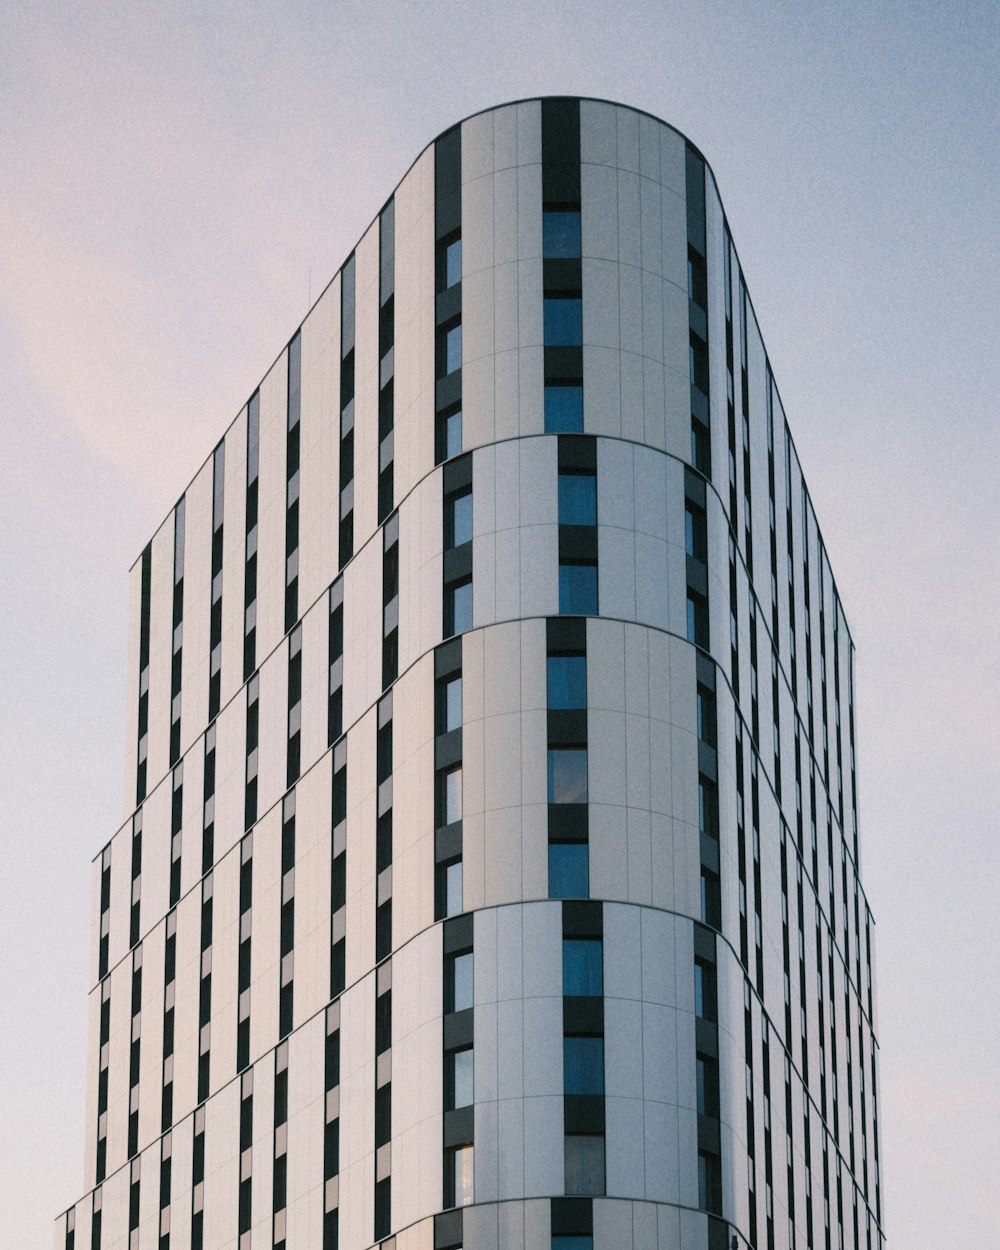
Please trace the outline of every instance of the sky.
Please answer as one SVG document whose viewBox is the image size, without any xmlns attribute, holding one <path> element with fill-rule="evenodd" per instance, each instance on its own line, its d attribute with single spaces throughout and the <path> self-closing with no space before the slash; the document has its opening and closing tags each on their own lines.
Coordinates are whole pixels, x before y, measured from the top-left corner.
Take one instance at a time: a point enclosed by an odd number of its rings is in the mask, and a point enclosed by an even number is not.
<svg viewBox="0 0 1000 1250">
<path fill-rule="evenodd" d="M 419 151 L 439 132 L 475 110 L 524 96 L 560 93 L 600 96 L 648 110 L 687 134 L 712 164 L 857 647 L 863 883 L 876 918 L 884 1213 L 890 1244 L 908 1249 L 998 1245 L 1000 950 L 996 924 L 1000 891 L 1000 526 L 996 477 L 1000 456 L 1000 270 L 996 216 L 1000 193 L 1000 10 L 988 0 L 815 4 L 726 0 L 358 2 L 70 3 L 11 0 L 0 15 L 0 459 L 0 1097 L 0 1187 L 9 1198 L 0 1217 L 0 1246 L 51 1250 L 53 1218 L 81 1195 L 90 908 L 88 863 L 121 822 L 127 569 Z"/>
</svg>

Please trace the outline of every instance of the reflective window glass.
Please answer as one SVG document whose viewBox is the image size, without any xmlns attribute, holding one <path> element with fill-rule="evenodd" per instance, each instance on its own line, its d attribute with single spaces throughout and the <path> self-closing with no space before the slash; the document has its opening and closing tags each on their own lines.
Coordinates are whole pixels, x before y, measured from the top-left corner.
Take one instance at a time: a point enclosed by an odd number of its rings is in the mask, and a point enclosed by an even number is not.
<svg viewBox="0 0 1000 1250">
<path fill-rule="evenodd" d="M 569 432 L 583 432 L 583 388 L 579 384 L 563 385 L 553 384 L 544 386 L 544 417 L 545 431 L 550 433 Z"/>
<path fill-rule="evenodd" d="M 548 802 L 554 804 L 587 802 L 587 748 L 553 748 L 548 751 Z"/>
<path fill-rule="evenodd" d="M 597 568 L 595 564 L 581 564 L 559 563 L 559 610 L 561 614 L 578 615 L 596 615 L 598 610 L 598 593 Z"/>
<path fill-rule="evenodd" d="M 564 1093 L 569 1094 L 596 1095 L 604 1094 L 604 1037 L 584 1036 L 566 1036 L 564 1040 Z"/>
<path fill-rule="evenodd" d="M 585 656 L 549 656 L 547 660 L 547 705 L 549 709 L 557 710 L 566 709 L 581 709 L 587 707 L 587 672 Z"/>
<path fill-rule="evenodd" d="M 544 298 L 544 342 L 546 346 L 582 346 L 582 299 L 578 296 L 554 296 Z"/>
<path fill-rule="evenodd" d="M 583 525 L 597 525 L 596 478 L 595 474 L 560 473 L 558 477 L 558 518 L 560 524 Z"/>
<path fill-rule="evenodd" d="M 548 210 L 543 213 L 543 254 L 545 258 L 575 258 L 581 256 L 581 222 L 579 210 L 573 211 Z"/>
<path fill-rule="evenodd" d="M 603 992 L 603 970 L 602 966 L 603 944 L 600 938 L 566 938 L 563 942 L 563 994 L 571 996 L 600 996 Z"/>
<path fill-rule="evenodd" d="M 589 894 L 589 850 L 586 841 L 572 843 L 550 843 L 548 849 L 549 887 L 549 897 L 553 899 L 570 898 L 587 898 Z"/>
</svg>

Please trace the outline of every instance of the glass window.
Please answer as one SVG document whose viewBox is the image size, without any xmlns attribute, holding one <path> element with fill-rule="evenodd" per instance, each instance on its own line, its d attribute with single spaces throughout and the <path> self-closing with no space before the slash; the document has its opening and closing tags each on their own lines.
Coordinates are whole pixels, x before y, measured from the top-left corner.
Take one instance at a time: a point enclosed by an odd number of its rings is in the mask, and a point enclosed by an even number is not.
<svg viewBox="0 0 1000 1250">
<path fill-rule="evenodd" d="M 685 514 L 685 544 L 687 554 L 703 562 L 707 562 L 707 533 L 705 512 L 700 508 L 689 503 L 686 507 Z"/>
<path fill-rule="evenodd" d="M 600 996 L 603 992 L 603 975 L 602 966 L 603 944 L 600 938 L 566 938 L 563 942 L 563 994 L 569 996 Z"/>
<path fill-rule="evenodd" d="M 471 1144 L 455 1148 L 453 1153 L 454 1157 L 453 1183 L 454 1189 L 454 1206 L 462 1206 L 472 1203 L 474 1199 L 474 1180 L 473 1176 L 474 1166 L 473 1160 L 474 1149 Z"/>
<path fill-rule="evenodd" d="M 597 525 L 596 488 L 596 478 L 595 474 L 560 473 L 558 477 L 558 518 L 560 524 L 585 525 Z"/>
<path fill-rule="evenodd" d="M 461 281 L 462 271 L 462 242 L 459 238 L 447 244 L 445 248 L 444 259 L 444 269 L 445 289 L 449 288 Z"/>
<path fill-rule="evenodd" d="M 715 970 L 713 966 L 698 959 L 695 963 L 694 974 L 695 1004 L 696 1016 L 710 1020 L 716 1020 L 716 997 Z"/>
<path fill-rule="evenodd" d="M 446 733 L 460 727 L 462 723 L 462 679 L 461 674 L 444 680 L 439 684 L 439 716 L 438 733 Z"/>
<path fill-rule="evenodd" d="M 546 210 L 543 214 L 543 254 L 545 258 L 575 258 L 581 256 L 581 219 L 579 210 Z"/>
<path fill-rule="evenodd" d="M 445 594 L 445 612 L 444 631 L 446 637 L 467 631 L 472 628 L 472 579 L 447 588 Z"/>
<path fill-rule="evenodd" d="M 458 766 L 441 775 L 441 825 L 447 825 L 462 819 L 462 800 L 463 780 L 462 767 Z"/>
<path fill-rule="evenodd" d="M 473 1007 L 473 953 L 470 951 L 463 954 L 451 957 L 447 960 L 446 975 L 446 1012 L 457 1012 Z"/>
<path fill-rule="evenodd" d="M 444 867 L 444 916 L 451 916 L 460 914 L 463 910 L 463 865 L 461 860 L 457 860 Z"/>
<path fill-rule="evenodd" d="M 587 803 L 587 748 L 554 748 L 548 750 L 548 803 Z"/>
<path fill-rule="evenodd" d="M 566 1036 L 564 1040 L 564 1090 L 565 1094 L 599 1095 L 604 1093 L 604 1037 L 582 1036 Z"/>
<path fill-rule="evenodd" d="M 545 431 L 550 433 L 569 432 L 583 432 L 583 387 L 578 384 L 548 384 L 544 390 L 544 419 Z"/>
<path fill-rule="evenodd" d="M 593 1236 L 588 1235 L 565 1235 L 553 1236 L 551 1240 L 552 1250 L 593 1250 Z"/>
<path fill-rule="evenodd" d="M 587 673 L 585 656 L 549 656 L 547 660 L 547 707 L 554 710 L 586 708 L 587 704 Z"/>
<path fill-rule="evenodd" d="M 471 1105 L 474 1100 L 474 1071 L 473 1062 L 474 1050 L 470 1048 L 453 1052 L 448 1055 L 450 1108 L 455 1109 Z"/>
<path fill-rule="evenodd" d="M 439 365 L 445 375 L 451 374 L 461 367 L 462 359 L 462 324 L 458 322 L 442 332 L 443 343 L 439 338 L 441 353 Z"/>
<path fill-rule="evenodd" d="M 546 346 L 578 346 L 582 344 L 582 299 L 578 296 L 551 296 L 544 298 L 544 342 Z"/>
<path fill-rule="evenodd" d="M 561 614 L 578 615 L 596 615 L 598 610 L 598 595 L 597 566 L 593 564 L 559 563 L 559 610 Z"/>
<path fill-rule="evenodd" d="M 572 843 L 550 843 L 548 849 L 549 889 L 549 897 L 553 899 L 572 898 L 587 898 L 589 894 L 589 849 L 586 841 Z"/>
<path fill-rule="evenodd" d="M 449 497 L 446 501 L 445 522 L 445 548 L 454 548 L 472 540 L 472 520 L 473 498 L 471 489 L 462 494 Z"/>
<path fill-rule="evenodd" d="M 462 413 L 459 408 L 450 412 L 440 414 L 439 419 L 440 425 L 441 459 L 447 459 L 459 454 L 462 449 Z"/>
<path fill-rule="evenodd" d="M 600 1194 L 604 1193 L 605 1149 L 605 1140 L 603 1136 L 565 1135 L 565 1190 L 567 1194 Z"/>
</svg>

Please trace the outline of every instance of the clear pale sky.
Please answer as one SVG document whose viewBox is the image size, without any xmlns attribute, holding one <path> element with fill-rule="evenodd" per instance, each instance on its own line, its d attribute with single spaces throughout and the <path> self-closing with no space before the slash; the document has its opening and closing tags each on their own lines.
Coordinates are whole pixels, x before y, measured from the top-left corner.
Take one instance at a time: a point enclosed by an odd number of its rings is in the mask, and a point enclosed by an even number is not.
<svg viewBox="0 0 1000 1250">
<path fill-rule="evenodd" d="M 998 682 L 1000 393 L 998 6 L 985 0 L 826 4 L 705 0 L 416 2 L 99 3 L 10 0 L 0 17 L 0 562 L 0 1097 L 0 1247 L 51 1250 L 53 1217 L 81 1195 L 91 859 L 121 822 L 127 569 L 422 146 L 467 113 L 513 98 L 554 92 L 603 96 L 648 110 L 677 126 L 702 148 L 716 175 L 858 649 L 862 875 L 876 918 L 885 1210 L 890 1244 L 908 1250 L 999 1246 L 1000 1030 Z"/>
</svg>

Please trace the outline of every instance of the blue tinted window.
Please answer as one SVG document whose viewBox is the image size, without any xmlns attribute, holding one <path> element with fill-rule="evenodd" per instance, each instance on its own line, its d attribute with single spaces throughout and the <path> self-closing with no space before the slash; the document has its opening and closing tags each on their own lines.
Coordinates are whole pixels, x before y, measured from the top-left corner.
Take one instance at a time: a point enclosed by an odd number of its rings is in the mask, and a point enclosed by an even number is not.
<svg viewBox="0 0 1000 1250">
<path fill-rule="evenodd" d="M 447 245 L 445 253 L 445 281 L 446 289 L 461 281 L 462 271 L 462 243 L 460 238 Z"/>
<path fill-rule="evenodd" d="M 560 524 L 587 525 L 597 525 L 596 491 L 596 476 L 592 474 L 560 473 L 558 477 L 558 518 Z"/>
<path fill-rule="evenodd" d="M 464 1050 L 453 1052 L 450 1057 L 452 1094 L 451 1103 L 453 1109 L 472 1105 L 473 1101 L 474 1063 L 474 1053 L 472 1047 Z"/>
<path fill-rule="evenodd" d="M 463 910 L 463 867 L 461 859 L 447 865 L 445 872 L 444 890 L 445 894 L 445 915 L 450 916 L 460 914 Z"/>
<path fill-rule="evenodd" d="M 595 1095 L 604 1093 L 604 1041 L 602 1037 L 583 1037 L 569 1036 L 564 1038 L 564 1093 L 569 1094 L 580 1094 Z"/>
<path fill-rule="evenodd" d="M 444 425 L 444 458 L 449 458 L 459 454 L 462 449 L 462 411 L 458 410 L 447 414 L 442 418 Z"/>
<path fill-rule="evenodd" d="M 581 220 L 579 211 L 557 211 L 552 210 L 543 212 L 543 255 L 547 258 L 573 258 L 581 256 Z"/>
<path fill-rule="evenodd" d="M 587 689 L 586 658 L 582 656 L 549 656 L 547 662 L 547 706 L 551 709 L 574 709 L 585 708 L 587 704 Z"/>
<path fill-rule="evenodd" d="M 450 328 L 446 333 L 445 352 L 445 374 L 451 374 L 461 367 L 462 361 L 462 327 L 460 323 Z"/>
<path fill-rule="evenodd" d="M 587 799 L 587 748 L 555 748 L 548 751 L 548 802 L 556 804 L 567 803 L 585 803 Z"/>
<path fill-rule="evenodd" d="M 603 992 L 602 953 L 602 941 L 597 938 L 568 938 L 563 940 L 563 994 L 571 996 L 600 996 Z"/>
<path fill-rule="evenodd" d="M 552 1250 L 593 1250 L 593 1239 L 591 1235 L 567 1235 L 552 1237 L 551 1242 Z"/>
<path fill-rule="evenodd" d="M 573 385 L 546 385 L 544 393 L 544 419 L 546 432 L 583 432 L 583 387 L 577 384 Z"/>
<path fill-rule="evenodd" d="M 461 726 L 462 722 L 462 676 L 456 676 L 443 683 L 442 701 L 443 723 L 441 732 L 449 732 Z"/>
<path fill-rule="evenodd" d="M 549 897 L 554 899 L 567 898 L 585 898 L 589 896 L 589 850 L 586 842 L 575 843 L 551 843 L 548 850 L 549 886 Z"/>
<path fill-rule="evenodd" d="M 472 540 L 472 516 L 473 498 L 471 490 L 463 494 L 452 497 L 447 501 L 446 518 L 446 544 L 450 547 L 456 547 Z"/>
<path fill-rule="evenodd" d="M 473 954 L 469 952 L 452 958 L 446 970 L 446 1011 L 460 1011 L 473 1007 Z"/>
<path fill-rule="evenodd" d="M 472 582 L 470 580 L 448 588 L 445 593 L 445 614 L 444 629 L 447 636 L 464 632 L 472 628 Z"/>
<path fill-rule="evenodd" d="M 577 296 L 572 297 L 545 297 L 544 302 L 544 342 L 546 346 L 577 346 L 582 344 L 582 300 Z"/>
<path fill-rule="evenodd" d="M 590 615 L 598 612 L 597 576 L 597 566 L 592 564 L 565 564 L 561 563 L 559 567 L 559 610 L 561 614 Z"/>
<path fill-rule="evenodd" d="M 567 1134 L 564 1139 L 565 1177 L 565 1194 L 603 1194 L 605 1190 L 605 1136 Z"/>
</svg>

